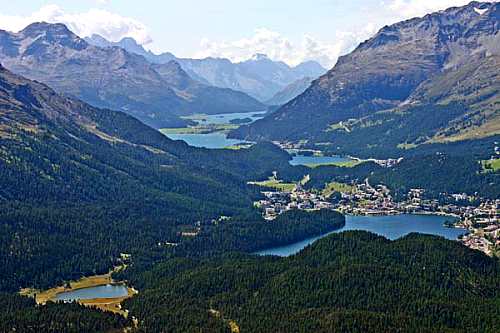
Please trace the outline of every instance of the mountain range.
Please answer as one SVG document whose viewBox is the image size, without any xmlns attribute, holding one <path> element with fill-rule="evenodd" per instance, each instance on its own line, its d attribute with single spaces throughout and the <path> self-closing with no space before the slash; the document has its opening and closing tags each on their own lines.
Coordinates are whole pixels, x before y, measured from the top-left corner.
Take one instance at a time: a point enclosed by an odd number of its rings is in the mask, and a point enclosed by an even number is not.
<svg viewBox="0 0 500 333">
<path fill-rule="evenodd" d="M 142 55 L 151 62 L 157 64 L 163 64 L 173 60 L 179 63 L 184 70 L 194 79 L 203 83 L 223 88 L 228 88 L 244 92 L 264 103 L 287 86 L 306 77 L 316 78 L 327 72 L 320 64 L 314 61 L 307 61 L 292 67 L 281 61 L 273 61 L 263 54 L 255 54 L 252 58 L 242 62 L 234 63 L 228 59 L 211 57 L 203 59 L 177 58 L 171 53 L 155 54 L 141 46 L 132 38 L 126 37 L 117 42 L 111 42 L 99 35 L 95 34 L 85 39 L 91 44 L 102 47 L 109 47 L 118 46 L 132 53 Z"/>
<path fill-rule="evenodd" d="M 156 127 L 181 126 L 187 123 L 178 117 L 201 112 L 206 114 L 263 110 L 265 106 L 253 98 L 241 92 L 223 88 L 218 88 L 192 80 L 180 67 L 171 62 L 160 65 L 153 65 L 142 56 L 129 52 L 119 47 L 99 47 L 90 44 L 73 33 L 63 24 L 34 23 L 17 33 L 0 31 L 0 62 L 7 68 L 26 77 L 46 83 L 58 91 L 67 95 L 79 98 L 95 106 L 123 111 L 132 115 L 149 125 Z"/>
<path fill-rule="evenodd" d="M 340 58 L 334 68 L 318 79 L 302 94 L 263 119 L 234 131 L 231 136 L 255 140 L 307 141 L 309 145 L 336 152 L 353 153 L 374 156 L 397 156 L 419 145 L 479 138 L 500 134 L 500 4 L 472 2 L 466 6 L 456 7 L 382 28 L 374 37 L 362 43 L 351 53 Z"/>
<path fill-rule="evenodd" d="M 308 75 L 308 64 L 290 69 L 261 55 L 237 65 L 223 59 L 188 60 L 207 69 L 198 73 L 236 73 L 234 78 L 248 80 L 237 73 L 250 72 L 262 86 L 271 81 L 281 88 L 264 101 L 275 105 L 264 119 L 232 132 L 233 136 L 265 141 L 287 141 L 315 149 L 297 152 L 317 160 L 317 151 L 381 157 L 406 155 L 394 161 L 363 160 L 331 165 L 291 165 L 292 155 L 271 142 L 260 142 L 223 149 L 196 148 L 168 138 L 154 127 L 186 125 L 185 115 L 260 109 L 265 105 L 241 91 L 215 86 L 170 54 L 154 55 L 130 39 L 120 41 L 125 45 L 108 45 L 106 40 L 85 41 L 60 24 L 34 23 L 17 33 L 0 31 L 0 286 L 0 332 L 430 332 L 499 332 L 500 323 L 500 268 L 498 238 L 494 231 L 500 192 L 497 160 L 499 136 L 500 3 L 474 3 L 388 26 L 337 62 L 336 66 L 320 78 Z M 361 203 L 360 212 L 389 214 L 417 209 L 426 214 L 453 210 L 468 227 L 470 245 L 436 236 L 412 233 L 394 240 L 364 231 L 347 231 L 349 222 L 334 206 L 354 212 Z M 129 297 L 102 296 L 84 302 L 51 302 L 79 287 L 102 286 L 110 281 L 129 290 Z M 260 250 L 301 244 L 325 236 L 290 256 L 256 255 Z M 210 61 L 229 63 L 228 72 L 217 72 Z M 428 215 L 428 222 L 442 228 L 443 220 Z M 278 214 L 272 222 L 262 217 L 271 210 Z M 477 249 L 491 248 L 491 257 Z M 301 74 L 292 81 L 290 70 Z"/>
</svg>

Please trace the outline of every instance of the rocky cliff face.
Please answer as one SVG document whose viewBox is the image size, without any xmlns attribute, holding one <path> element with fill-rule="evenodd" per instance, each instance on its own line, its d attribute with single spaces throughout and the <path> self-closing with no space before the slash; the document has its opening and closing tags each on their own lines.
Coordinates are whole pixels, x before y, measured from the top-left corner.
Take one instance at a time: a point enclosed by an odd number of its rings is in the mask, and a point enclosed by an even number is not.
<svg viewBox="0 0 500 333">
<path fill-rule="evenodd" d="M 473 2 L 466 6 L 450 9 L 384 27 L 372 38 L 361 44 L 351 53 L 340 58 L 334 68 L 314 82 L 307 91 L 268 117 L 238 131 L 233 135 L 256 139 L 305 140 L 334 142 L 337 135 L 346 131 L 355 132 L 356 122 L 373 115 L 379 111 L 400 109 L 419 104 L 458 102 L 467 105 L 456 119 L 472 112 L 482 112 L 476 107 L 479 102 L 492 103 L 482 119 L 483 123 L 478 123 L 473 126 L 483 126 L 485 122 L 498 122 L 498 110 L 500 37 L 499 32 L 500 4 Z M 432 136 L 447 127 L 455 118 L 425 136 Z M 343 126 L 349 121 L 353 128 Z M 377 127 L 372 122 L 369 127 Z"/>
<path fill-rule="evenodd" d="M 122 111 L 133 115 L 147 124 L 155 127 L 174 126 L 185 124 L 178 116 L 199 112 L 200 107 L 192 102 L 193 98 L 187 98 L 183 92 L 186 86 L 176 86 L 179 77 L 187 76 L 179 66 L 173 66 L 168 73 L 160 75 L 151 64 L 143 56 L 127 52 L 124 48 L 114 47 L 100 47 L 92 45 L 74 34 L 61 24 L 33 23 L 18 33 L 0 32 L 0 61 L 7 68 L 26 77 L 46 83 L 58 91 L 81 99 L 93 105 Z M 211 109 L 206 97 L 197 99 L 203 103 L 205 113 L 215 113 L 259 110 L 263 108 L 262 104 L 250 97 L 235 91 L 225 90 L 218 93 L 218 98 L 228 99 L 221 102 L 227 109 Z M 206 94 L 203 90 L 212 91 L 212 87 L 196 84 L 197 92 Z"/>
</svg>

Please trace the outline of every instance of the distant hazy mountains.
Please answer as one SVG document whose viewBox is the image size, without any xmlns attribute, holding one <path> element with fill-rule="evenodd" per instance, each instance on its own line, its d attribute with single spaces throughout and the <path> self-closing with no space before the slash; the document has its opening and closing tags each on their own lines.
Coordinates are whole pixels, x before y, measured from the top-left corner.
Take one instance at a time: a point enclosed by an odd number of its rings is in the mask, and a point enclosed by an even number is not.
<svg viewBox="0 0 500 333">
<path fill-rule="evenodd" d="M 256 139 L 291 140 L 308 140 L 310 144 L 317 144 L 326 149 L 348 151 L 363 149 L 368 152 L 392 149 L 397 154 L 397 149 L 408 149 L 421 144 L 478 138 L 500 133 L 500 4 L 473 2 L 466 6 L 446 10 L 384 27 L 372 38 L 361 44 L 351 53 L 340 58 L 335 67 L 317 80 L 301 95 L 267 117 L 235 132 L 233 136 Z"/>
<path fill-rule="evenodd" d="M 303 93 L 312 83 L 313 79 L 309 77 L 305 77 L 298 80 L 288 85 L 280 91 L 276 93 L 273 97 L 265 102 L 266 104 L 271 105 L 281 105 L 285 104 L 296 97 Z"/>
<path fill-rule="evenodd" d="M 267 101 L 287 86 L 307 77 L 315 79 L 327 71 L 319 63 L 312 61 L 302 63 L 295 67 L 291 67 L 283 62 L 273 61 L 263 54 L 257 54 L 249 60 L 238 63 L 232 63 L 229 59 L 219 58 L 189 59 L 176 57 L 170 53 L 165 53 L 158 55 L 146 50 L 132 38 L 125 38 L 118 42 L 110 42 L 97 34 L 85 39 L 91 44 L 103 47 L 117 46 L 123 48 L 129 52 L 141 55 L 153 63 L 162 64 L 174 60 L 194 79 L 204 83 L 223 88 L 228 88 L 244 92 L 253 97 L 263 102 Z"/>
<path fill-rule="evenodd" d="M 34 23 L 17 33 L 0 31 L 0 62 L 7 68 L 18 74 L 46 83 L 58 91 L 81 99 L 95 106 L 120 110 L 133 115 L 147 124 L 155 127 L 176 126 L 186 123 L 178 117 L 189 114 L 200 113 L 250 112 L 265 109 L 263 104 L 242 92 L 210 86 L 196 81 L 189 77 L 181 67 L 171 61 L 160 65 L 153 65 L 143 57 L 119 47 L 101 47 L 90 44 L 73 33 L 65 26 L 61 24 Z"/>
</svg>

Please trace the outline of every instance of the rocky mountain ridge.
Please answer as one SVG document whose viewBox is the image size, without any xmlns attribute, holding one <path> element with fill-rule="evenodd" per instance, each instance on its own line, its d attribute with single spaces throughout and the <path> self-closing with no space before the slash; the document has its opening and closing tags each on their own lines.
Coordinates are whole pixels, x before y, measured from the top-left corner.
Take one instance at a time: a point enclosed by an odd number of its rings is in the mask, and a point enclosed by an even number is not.
<svg viewBox="0 0 500 333">
<path fill-rule="evenodd" d="M 147 61 L 143 56 L 128 52 L 121 47 L 102 47 L 91 45 L 73 33 L 62 24 L 34 23 L 17 33 L 0 31 L 0 62 L 7 68 L 18 74 L 46 83 L 60 92 L 83 100 L 95 106 L 119 110 L 132 115 L 149 125 L 157 127 L 180 126 L 186 124 L 179 116 L 197 113 L 211 113 L 240 112 L 261 110 L 265 107 L 256 100 L 240 92 L 227 89 L 219 89 L 190 80 L 186 84 L 196 86 L 189 91 L 189 86 L 176 86 L 175 81 L 157 72 L 152 64 Z M 173 76 L 187 76 L 179 66 L 173 66 L 169 74 Z M 210 102 L 215 101 L 214 107 Z"/>
<path fill-rule="evenodd" d="M 244 92 L 260 101 L 265 102 L 287 86 L 306 77 L 316 78 L 327 72 L 320 64 L 314 61 L 307 61 L 292 67 L 283 62 L 270 60 L 265 54 L 256 54 L 251 58 L 245 61 L 234 63 L 228 59 L 211 57 L 200 59 L 179 58 L 168 52 L 158 55 L 146 50 L 133 39 L 128 37 L 116 42 L 111 42 L 98 35 L 94 35 L 85 39 L 91 44 L 110 47 L 117 46 L 123 48 L 132 53 L 141 55 L 154 64 L 164 64 L 174 60 L 195 80 L 218 87 L 231 89 Z"/>
<path fill-rule="evenodd" d="M 404 147 L 437 141 L 482 137 L 500 133 L 499 97 L 500 87 L 500 33 L 500 4 L 472 2 L 468 5 L 449 9 L 384 27 L 372 38 L 361 44 L 351 53 L 340 58 L 335 67 L 318 79 L 302 94 L 269 116 L 235 132 L 233 136 L 255 139 L 287 140 L 296 141 L 302 140 L 338 147 L 350 140 L 369 149 L 374 146 L 381 149 L 389 144 L 377 138 L 391 137 L 390 123 L 402 133 L 390 143 L 391 148 L 397 146 Z M 424 110 L 447 105 L 452 110 L 446 113 L 415 113 L 416 108 L 424 106 Z M 415 133 L 415 124 L 406 121 L 409 114 L 414 115 L 413 121 L 429 124 L 421 132 Z M 438 117 L 447 119 L 440 122 L 430 120 Z M 365 142 L 367 137 L 374 138 L 375 142 Z"/>
</svg>

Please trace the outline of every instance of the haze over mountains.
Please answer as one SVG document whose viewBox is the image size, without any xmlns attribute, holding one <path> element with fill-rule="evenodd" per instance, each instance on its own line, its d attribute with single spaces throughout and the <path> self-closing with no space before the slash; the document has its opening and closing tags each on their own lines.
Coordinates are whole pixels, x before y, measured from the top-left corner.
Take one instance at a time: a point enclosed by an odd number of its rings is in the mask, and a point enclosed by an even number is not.
<svg viewBox="0 0 500 333">
<path fill-rule="evenodd" d="M 290 101 L 304 92 L 311 84 L 313 80 L 311 77 L 305 77 L 298 80 L 288 85 L 274 95 L 273 97 L 266 101 L 266 104 L 271 105 L 283 105 Z"/>
<path fill-rule="evenodd" d="M 425 143 L 442 142 L 490 136 L 500 133 L 500 36 L 499 32 L 500 4 L 473 2 L 466 6 L 446 10 L 384 27 L 372 38 L 361 44 L 351 53 L 340 58 L 335 67 L 317 80 L 301 95 L 267 117 L 236 131 L 232 136 L 256 140 L 264 139 L 297 141 L 308 140 L 310 144 L 318 143 L 332 151 L 359 152 L 363 150 L 365 155 L 398 155 L 406 148 Z"/>
<path fill-rule="evenodd" d="M 178 126 L 187 123 L 178 116 L 200 113 L 250 112 L 265 109 L 264 105 L 253 98 L 241 92 L 228 89 L 218 88 L 197 82 L 189 78 L 180 67 L 170 63 L 154 66 L 143 57 L 118 47 L 104 48 L 91 45 L 73 33 L 61 24 L 34 23 L 17 33 L 0 31 L 0 61 L 4 66 L 21 75 L 47 83 L 58 91 L 81 99 L 95 106 L 120 110 L 135 116 L 146 124 L 156 127 Z"/>
<path fill-rule="evenodd" d="M 118 42 L 111 42 L 98 35 L 94 35 L 85 39 L 91 44 L 103 47 L 118 46 L 132 53 L 142 55 L 152 63 L 161 64 L 174 60 L 194 79 L 204 83 L 223 88 L 228 88 L 244 92 L 262 102 L 269 100 L 277 93 L 287 86 L 306 77 L 316 78 L 327 72 L 320 64 L 314 61 L 308 61 L 292 67 L 281 61 L 273 61 L 263 54 L 255 54 L 251 59 L 238 63 L 234 63 L 227 59 L 221 58 L 210 58 L 200 59 L 178 58 L 171 53 L 163 53 L 158 55 L 146 50 L 133 39 L 127 37 Z"/>
</svg>

